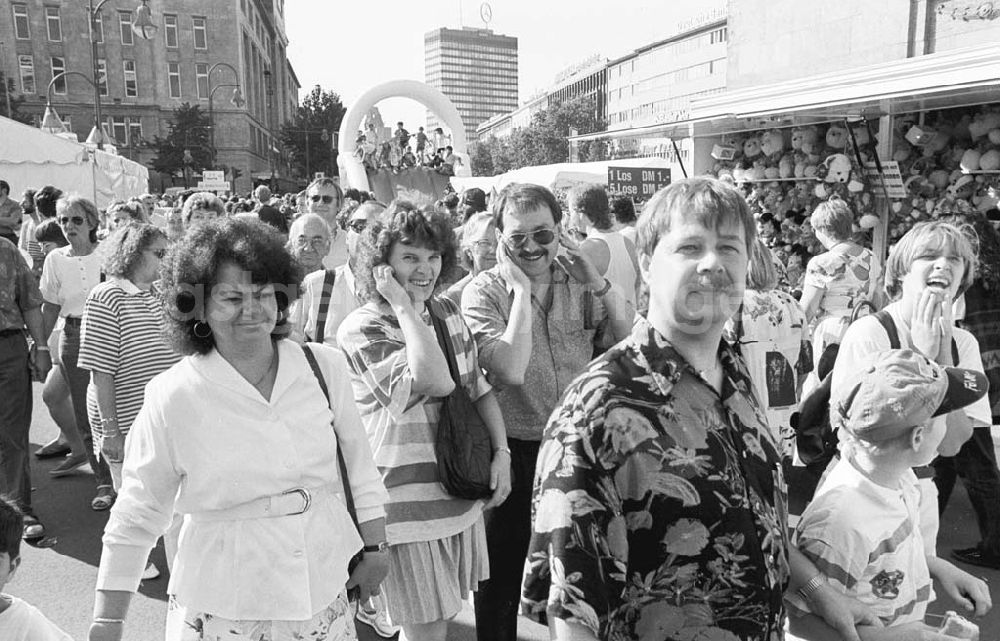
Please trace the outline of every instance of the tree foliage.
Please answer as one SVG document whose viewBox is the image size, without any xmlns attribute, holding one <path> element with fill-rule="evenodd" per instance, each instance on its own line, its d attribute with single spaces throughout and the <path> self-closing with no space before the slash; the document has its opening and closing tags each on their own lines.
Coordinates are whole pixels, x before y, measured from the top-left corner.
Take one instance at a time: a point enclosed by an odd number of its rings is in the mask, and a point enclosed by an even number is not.
<svg viewBox="0 0 1000 641">
<path fill-rule="evenodd" d="M 569 160 L 569 143 L 568 138 L 571 128 L 581 135 L 606 129 L 606 123 L 597 117 L 594 99 L 586 95 L 560 102 L 534 114 L 528 127 L 514 129 L 509 136 L 502 138 L 492 137 L 474 144 L 470 150 L 470 158 L 473 176 L 491 176 L 522 167 L 565 162 Z M 603 159 L 605 145 L 597 143 L 580 143 L 580 161 Z"/>
<path fill-rule="evenodd" d="M 169 127 L 169 134 L 165 137 L 155 136 L 151 145 L 157 153 L 150 164 L 154 170 L 172 176 L 183 174 L 185 167 L 185 150 L 189 151 L 190 161 L 188 165 L 194 173 L 212 167 L 212 157 L 210 143 L 210 125 L 208 117 L 198 105 L 193 106 L 188 103 L 184 103 L 175 109 Z"/>
<path fill-rule="evenodd" d="M 281 141 L 290 158 L 293 167 L 299 175 L 309 178 L 309 172 L 324 171 L 328 174 L 336 168 L 336 152 L 334 148 L 334 134 L 338 132 L 346 110 L 338 93 L 323 90 L 320 85 L 316 85 L 297 108 L 293 121 L 282 126 Z M 327 131 L 327 141 L 322 140 L 323 129 Z M 308 142 L 308 169 L 307 165 L 307 140 Z"/>
<path fill-rule="evenodd" d="M 16 85 L 13 78 L 7 78 L 1 69 L 0 72 L 0 86 L 6 90 L 6 96 L 2 94 L 2 90 L 0 90 L 0 114 L 18 122 L 25 124 L 32 124 L 32 116 L 20 110 L 25 100 L 24 96 L 19 94 L 16 90 Z"/>
</svg>

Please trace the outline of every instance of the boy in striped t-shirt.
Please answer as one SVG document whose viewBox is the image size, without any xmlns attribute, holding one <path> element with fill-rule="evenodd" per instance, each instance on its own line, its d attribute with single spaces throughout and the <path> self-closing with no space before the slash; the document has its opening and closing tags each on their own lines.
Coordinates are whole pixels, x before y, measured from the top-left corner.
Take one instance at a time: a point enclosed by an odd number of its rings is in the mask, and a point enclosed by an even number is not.
<svg viewBox="0 0 1000 641">
<path fill-rule="evenodd" d="M 937 454 L 937 449 L 948 429 L 947 414 L 975 402 L 987 392 L 988 384 L 982 372 L 943 367 L 910 350 L 888 350 L 875 355 L 865 370 L 857 373 L 856 382 L 833 395 L 830 402 L 831 424 L 839 433 L 843 452 L 800 519 L 796 534 L 796 545 L 821 572 L 788 599 L 791 613 L 801 615 L 790 620 L 791 638 L 827 639 L 822 621 L 810 614 L 810 594 L 825 583 L 868 606 L 886 627 L 859 629 L 863 641 L 886 639 L 919 639 L 936 631 L 923 622 L 927 606 L 933 599 L 932 574 L 948 595 L 970 612 L 982 616 L 992 607 L 987 583 L 936 557 L 932 533 L 926 538 L 920 522 L 920 494 L 913 469 L 930 464 Z"/>
</svg>

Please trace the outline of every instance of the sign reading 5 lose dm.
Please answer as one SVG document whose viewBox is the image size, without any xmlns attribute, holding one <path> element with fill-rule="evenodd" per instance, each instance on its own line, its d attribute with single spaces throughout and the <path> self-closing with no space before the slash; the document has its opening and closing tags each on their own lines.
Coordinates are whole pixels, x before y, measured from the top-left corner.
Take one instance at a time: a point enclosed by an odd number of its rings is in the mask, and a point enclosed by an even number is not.
<svg viewBox="0 0 1000 641">
<path fill-rule="evenodd" d="M 649 198 L 660 189 L 670 184 L 671 180 L 671 172 L 669 168 L 637 168 L 608 166 L 608 187 L 610 193 L 645 199 Z"/>
</svg>

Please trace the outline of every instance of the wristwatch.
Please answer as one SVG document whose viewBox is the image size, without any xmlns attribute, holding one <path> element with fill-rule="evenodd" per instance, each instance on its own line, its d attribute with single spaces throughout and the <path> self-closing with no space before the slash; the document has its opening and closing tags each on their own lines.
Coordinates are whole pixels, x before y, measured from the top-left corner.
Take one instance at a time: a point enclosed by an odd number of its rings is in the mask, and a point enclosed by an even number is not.
<svg viewBox="0 0 1000 641">
<path fill-rule="evenodd" d="M 367 545 L 363 546 L 363 552 L 366 553 L 383 553 L 388 551 L 389 545 L 387 541 L 380 541 L 379 543 L 372 545 Z"/>
</svg>

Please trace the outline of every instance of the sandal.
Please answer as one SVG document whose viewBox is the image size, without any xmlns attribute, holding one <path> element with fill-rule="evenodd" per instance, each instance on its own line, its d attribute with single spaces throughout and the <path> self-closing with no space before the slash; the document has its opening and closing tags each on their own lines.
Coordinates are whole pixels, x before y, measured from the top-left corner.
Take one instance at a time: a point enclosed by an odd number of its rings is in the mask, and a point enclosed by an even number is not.
<svg viewBox="0 0 1000 641">
<path fill-rule="evenodd" d="M 38 519 L 38 518 L 33 515 L 25 515 L 23 518 L 23 524 L 22 539 L 26 541 L 31 541 L 41 539 L 45 536 L 45 532 L 44 527 Z"/>
<path fill-rule="evenodd" d="M 112 486 L 103 485 L 97 487 L 97 494 L 91 502 L 91 506 L 94 511 L 107 511 L 114 503 L 117 496 Z"/>
</svg>

